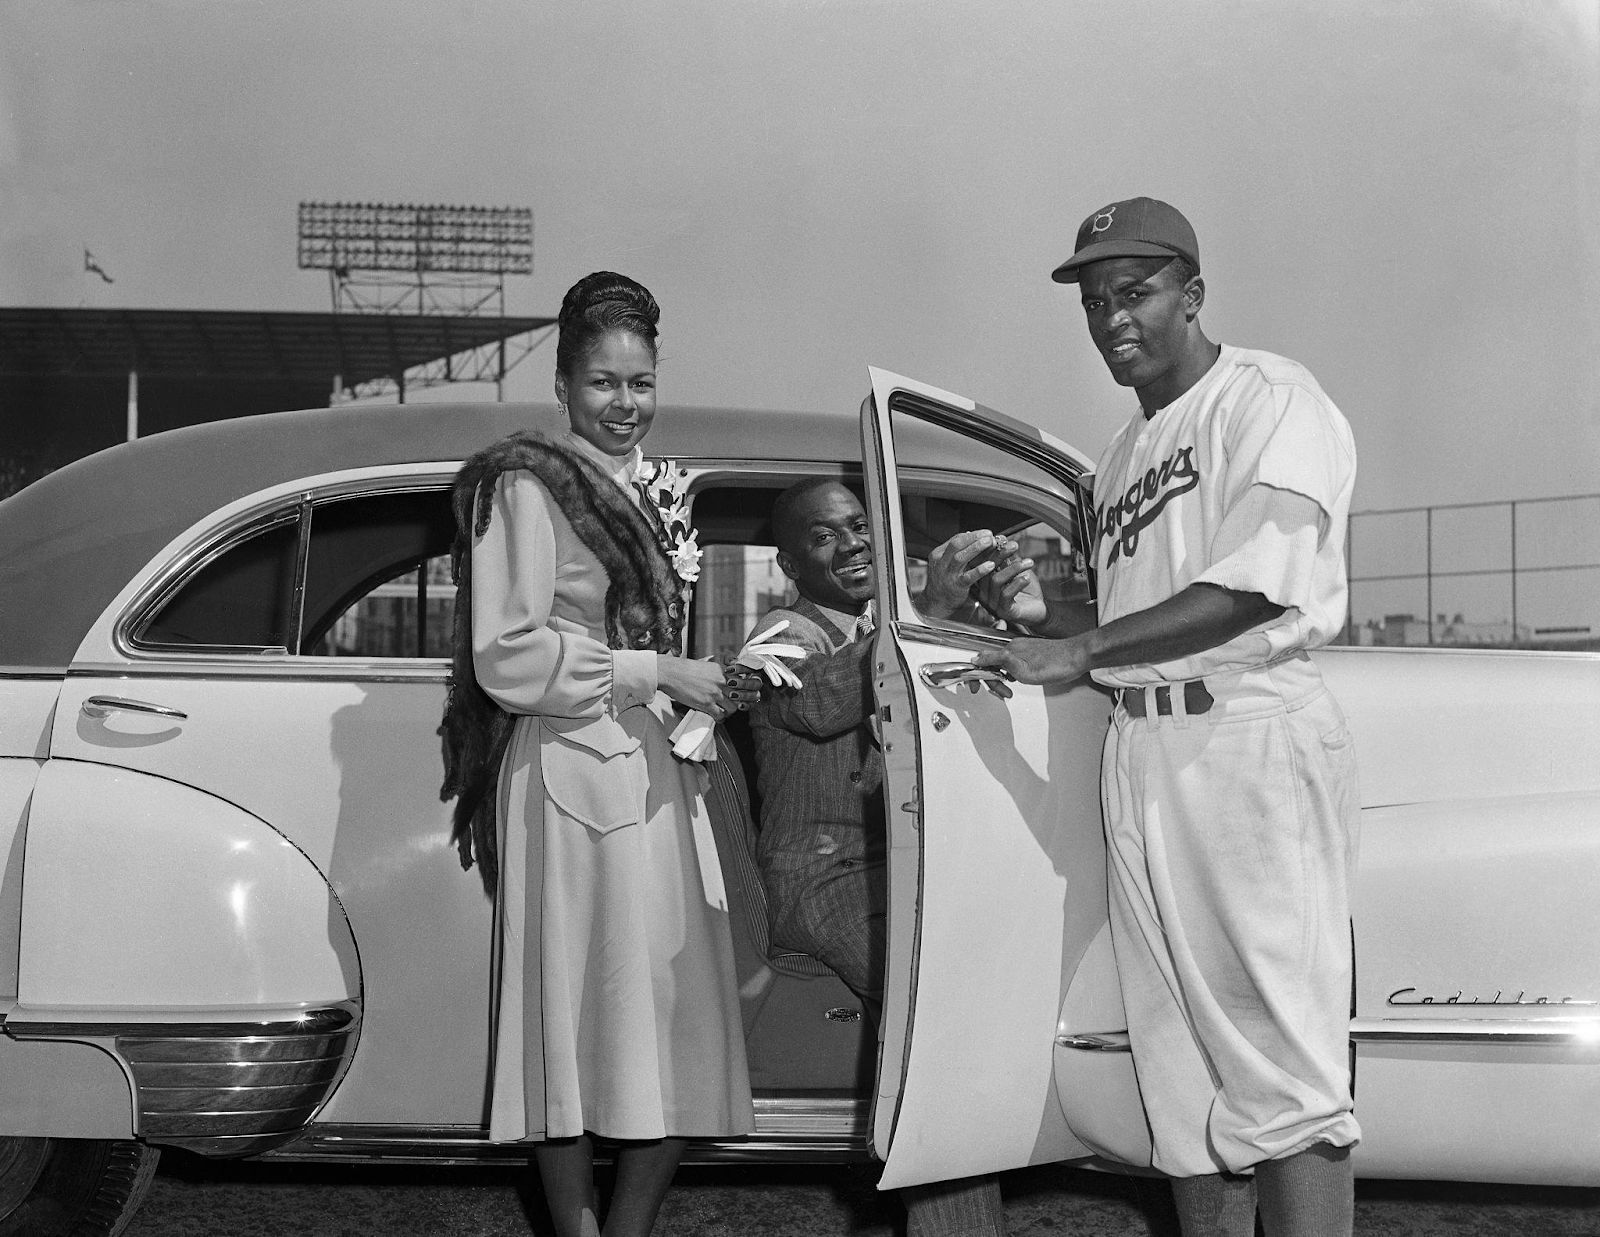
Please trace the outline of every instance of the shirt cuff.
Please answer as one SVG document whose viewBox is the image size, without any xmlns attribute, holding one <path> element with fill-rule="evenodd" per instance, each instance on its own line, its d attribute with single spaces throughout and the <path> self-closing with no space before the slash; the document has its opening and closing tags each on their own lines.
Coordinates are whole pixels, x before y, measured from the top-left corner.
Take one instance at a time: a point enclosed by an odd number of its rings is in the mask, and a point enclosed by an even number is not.
<svg viewBox="0 0 1600 1237">
<path fill-rule="evenodd" d="M 657 653 L 649 650 L 612 650 L 612 710 L 618 712 L 635 705 L 646 703 L 653 699 L 658 689 L 657 670 Z"/>
</svg>

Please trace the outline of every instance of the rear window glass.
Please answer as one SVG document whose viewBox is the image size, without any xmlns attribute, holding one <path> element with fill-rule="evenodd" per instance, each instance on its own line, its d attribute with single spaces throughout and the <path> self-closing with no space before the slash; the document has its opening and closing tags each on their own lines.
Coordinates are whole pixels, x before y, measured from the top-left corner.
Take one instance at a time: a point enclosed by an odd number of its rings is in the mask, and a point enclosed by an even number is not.
<svg viewBox="0 0 1600 1237">
<path fill-rule="evenodd" d="M 241 537 L 194 571 L 134 632 L 134 643 L 151 650 L 223 653 L 232 652 L 301 654 L 306 656 L 447 658 L 456 592 L 449 575 L 448 553 L 454 530 L 446 489 L 395 491 L 326 500 L 306 509 L 284 512 L 272 526 Z M 302 590 L 295 587 L 303 521 L 308 534 Z"/>
<path fill-rule="evenodd" d="M 242 650 L 287 649 L 291 639 L 292 611 L 299 522 L 289 515 L 279 522 L 236 543 L 205 565 L 136 632 L 136 643 L 152 646 Z"/>
</svg>

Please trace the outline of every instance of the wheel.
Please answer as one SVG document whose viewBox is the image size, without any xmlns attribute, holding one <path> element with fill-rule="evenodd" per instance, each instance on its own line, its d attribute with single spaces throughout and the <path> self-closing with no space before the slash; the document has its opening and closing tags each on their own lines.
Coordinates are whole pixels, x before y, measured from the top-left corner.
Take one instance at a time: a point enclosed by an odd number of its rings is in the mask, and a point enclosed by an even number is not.
<svg viewBox="0 0 1600 1237">
<path fill-rule="evenodd" d="M 0 1237 L 114 1237 L 124 1231 L 150 1186 L 159 1156 L 159 1149 L 132 1141 L 0 1137 Z"/>
</svg>

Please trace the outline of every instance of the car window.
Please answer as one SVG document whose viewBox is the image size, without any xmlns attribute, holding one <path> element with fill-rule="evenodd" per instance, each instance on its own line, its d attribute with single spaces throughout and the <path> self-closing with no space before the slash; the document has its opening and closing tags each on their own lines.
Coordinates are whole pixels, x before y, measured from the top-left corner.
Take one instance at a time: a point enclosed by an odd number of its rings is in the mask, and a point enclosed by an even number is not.
<svg viewBox="0 0 1600 1237">
<path fill-rule="evenodd" d="M 305 654 L 318 656 L 375 657 L 450 657 L 455 597 L 448 553 L 427 559 L 420 568 L 414 566 L 371 587 L 334 616 L 314 643 L 302 647 Z"/>
<path fill-rule="evenodd" d="M 437 487 L 338 497 L 301 504 L 249 529 L 207 556 L 131 630 L 135 646 L 151 651 L 281 653 L 323 657 L 448 657 L 455 591 L 449 575 L 448 550 L 455 531 L 446 488 Z"/>
<path fill-rule="evenodd" d="M 445 487 L 430 487 L 316 499 L 257 521 L 193 568 L 132 628 L 134 645 L 148 651 L 303 655 L 317 657 L 448 658 L 456 592 L 449 576 L 448 551 L 455 530 Z M 768 518 L 774 497 L 797 476 L 774 476 L 708 485 L 695 493 L 692 515 L 704 553 L 693 602 L 688 648 L 694 657 L 735 654 L 763 613 L 794 598 L 793 588 L 778 566 Z M 1074 598 L 1084 591 L 1082 561 L 1059 502 L 1019 487 L 968 474 L 907 476 L 903 481 L 912 588 L 921 588 L 931 549 L 958 531 L 983 527 L 1018 538 L 1049 593 Z M 945 622 L 981 628 L 989 621 L 975 613 Z M 305 560 L 303 592 L 295 589 L 303 533 Z"/>
<path fill-rule="evenodd" d="M 706 484 L 694 493 L 692 516 L 704 554 L 694 594 L 689 646 L 692 657 L 736 654 L 754 625 L 769 609 L 792 602 L 796 592 L 778 565 L 769 522 L 771 504 L 781 490 L 799 476 L 765 478 L 760 485 L 747 480 Z M 953 474 L 902 476 L 911 588 L 918 591 L 925 585 L 928 553 L 957 532 L 985 528 L 1018 540 L 1021 554 L 1032 559 L 1047 596 L 1078 601 L 1087 595 L 1084 560 L 1071 529 L 1073 508 L 1055 494 L 1033 492 L 988 478 Z M 990 629 L 994 620 L 975 611 L 940 622 L 957 628 Z M 856 480 L 847 475 L 841 479 L 859 489 Z"/>
<path fill-rule="evenodd" d="M 910 594 L 909 612 L 923 623 L 960 630 L 992 630 L 1005 627 L 979 606 L 969 605 L 951 616 L 934 615 L 920 607 L 920 593 L 927 580 L 927 562 L 934 549 L 959 532 L 983 528 L 1018 542 L 1020 556 L 1035 559 L 1033 570 L 1047 598 L 1083 603 L 1091 594 L 1077 508 L 1081 496 L 1077 484 L 1068 480 L 1057 456 L 1032 444 L 1014 445 L 1002 440 L 984 440 L 932 416 L 922 400 L 902 395 L 890 401 L 890 418 L 898 467 Z M 917 469 L 918 458 L 948 461 L 942 467 Z"/>
<path fill-rule="evenodd" d="M 321 656 L 448 658 L 455 589 L 450 579 L 448 553 L 455 532 L 446 489 L 429 489 L 343 499 L 314 506 L 307 562 L 302 655 Z"/>
<path fill-rule="evenodd" d="M 793 599 L 795 593 L 777 563 L 770 527 L 770 507 L 780 491 L 799 477 L 775 476 L 718 482 L 697 487 L 692 496 L 691 518 L 702 550 L 701 572 L 693 593 L 688 648 L 691 656 L 702 657 L 737 653 L 755 622 L 770 609 Z"/>
<path fill-rule="evenodd" d="M 908 537 L 908 581 L 915 599 L 927 583 L 928 558 L 933 548 L 958 533 L 983 528 L 1017 542 L 1019 557 L 1034 559 L 1033 571 L 1045 596 L 1054 600 L 1084 602 L 1088 596 L 1085 560 L 1071 531 L 1060 526 L 1071 522 L 1067 511 L 1051 511 L 1049 518 L 1037 518 L 1037 508 L 1009 507 L 948 493 L 920 495 L 909 493 L 902 498 Z M 979 609 L 970 608 L 950 617 L 936 620 L 942 625 L 978 630 L 1005 626 Z M 903 490 L 917 484 L 902 479 Z"/>
<path fill-rule="evenodd" d="M 292 511 L 241 537 L 193 573 L 190 580 L 135 629 L 133 642 L 144 647 L 215 651 L 286 651 L 291 641 L 293 599 L 298 539 L 298 518 Z"/>
</svg>

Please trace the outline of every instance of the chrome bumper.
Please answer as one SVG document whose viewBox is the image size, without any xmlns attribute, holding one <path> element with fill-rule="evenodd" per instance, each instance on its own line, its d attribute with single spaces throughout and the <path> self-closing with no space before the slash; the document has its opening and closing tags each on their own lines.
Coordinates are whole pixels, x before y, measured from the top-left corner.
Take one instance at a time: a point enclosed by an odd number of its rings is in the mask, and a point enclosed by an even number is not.
<svg viewBox="0 0 1600 1237">
<path fill-rule="evenodd" d="M 148 1142 L 180 1147 L 210 1157 L 250 1156 L 282 1145 L 298 1136 L 329 1097 L 347 1069 L 356 1044 L 360 1022 L 359 1006 L 352 1001 L 336 1005 L 270 1014 L 259 1019 L 232 1018 L 218 1022 L 80 1021 L 75 1018 L 31 1018 L 22 1010 L 6 1018 L 3 1030 L 13 1038 L 98 1042 L 119 1056 L 134 1081 L 136 1134 Z"/>
</svg>

